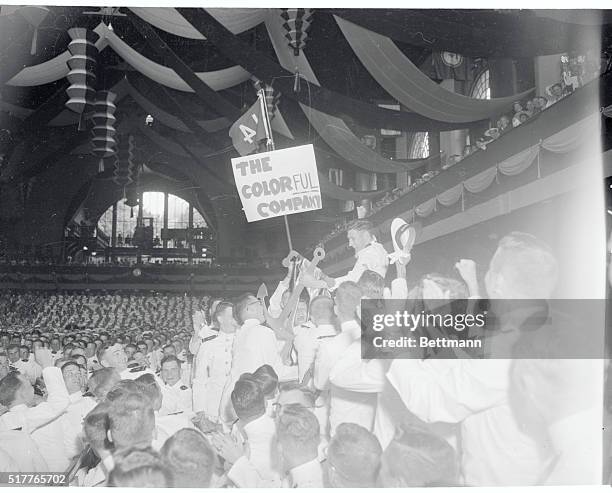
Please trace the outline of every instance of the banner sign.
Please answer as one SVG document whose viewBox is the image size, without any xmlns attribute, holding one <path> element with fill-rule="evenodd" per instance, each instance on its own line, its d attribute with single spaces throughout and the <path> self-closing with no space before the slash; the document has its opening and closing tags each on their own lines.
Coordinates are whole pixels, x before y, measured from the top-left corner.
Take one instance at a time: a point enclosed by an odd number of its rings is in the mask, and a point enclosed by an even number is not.
<svg viewBox="0 0 612 493">
<path fill-rule="evenodd" d="M 322 205 L 318 176 L 313 145 L 305 145 L 274 151 L 261 153 L 232 159 L 232 167 L 237 188 L 248 222 L 253 222 L 274 217 L 321 209 Z"/>
</svg>

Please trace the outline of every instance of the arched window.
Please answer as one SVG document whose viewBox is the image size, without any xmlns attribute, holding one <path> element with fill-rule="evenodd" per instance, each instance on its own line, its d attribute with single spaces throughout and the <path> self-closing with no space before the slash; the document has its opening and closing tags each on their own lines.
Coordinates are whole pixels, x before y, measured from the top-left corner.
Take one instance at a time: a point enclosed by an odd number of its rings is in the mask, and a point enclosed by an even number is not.
<svg viewBox="0 0 612 493">
<path fill-rule="evenodd" d="M 430 154 L 429 141 L 429 136 L 428 132 L 419 132 L 414 134 L 413 134 L 408 156 L 411 159 L 427 158 Z"/>
<path fill-rule="evenodd" d="M 491 99 L 490 80 L 490 74 L 489 69 L 484 70 L 486 71 L 481 72 L 474 84 L 471 91 L 471 97 L 477 99 Z"/>
<path fill-rule="evenodd" d="M 163 226 L 164 208 L 164 192 L 144 192 L 143 197 L 143 218 L 153 218 L 153 237 L 160 237 Z M 121 243 L 125 244 L 126 237 L 132 238 L 137 222 L 138 207 L 130 208 L 121 199 L 117 204 L 117 239 L 121 238 Z M 189 225 L 189 203 L 176 195 L 168 194 L 168 229 L 186 229 Z M 101 217 L 97 226 L 110 237 L 112 233 L 112 205 Z M 193 228 L 203 228 L 207 226 L 206 221 L 195 207 L 193 213 Z"/>
</svg>

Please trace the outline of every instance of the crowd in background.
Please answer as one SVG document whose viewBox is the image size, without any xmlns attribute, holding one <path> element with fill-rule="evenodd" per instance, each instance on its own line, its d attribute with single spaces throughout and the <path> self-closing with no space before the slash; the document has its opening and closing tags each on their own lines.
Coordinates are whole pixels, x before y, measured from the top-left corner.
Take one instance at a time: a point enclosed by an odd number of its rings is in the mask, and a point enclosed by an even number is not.
<svg viewBox="0 0 612 493">
<path fill-rule="evenodd" d="M 33 297 L 7 295 L 0 344 L 0 471 L 66 472 L 71 484 L 83 486 L 200 487 L 390 487 L 462 485 L 481 486 L 598 483 L 601 466 L 591 447 L 601 441 L 597 410 L 591 395 L 592 367 L 565 360 L 435 359 L 416 349 L 415 358 L 361 359 L 361 302 L 365 299 L 386 300 L 399 310 L 418 302 L 427 311 L 431 300 L 493 298 L 548 299 L 556 285 L 559 267 L 550 249 L 531 234 L 513 233 L 503 238 L 489 265 L 478 266 L 468 258 L 458 261 L 454 273 L 430 274 L 420 279 L 406 279 L 411 244 L 400 242 L 389 265 L 389 255 L 372 235 L 372 224 L 361 220 L 350 226 L 347 240 L 356 253 L 355 265 L 345 277 L 335 279 L 303 262 L 301 272 L 292 267 L 267 301 L 247 292 L 236 299 L 218 298 L 139 297 L 68 295 L 40 305 Z M 113 317 L 118 306 L 124 314 L 137 313 L 133 324 L 120 319 L 100 327 L 85 308 L 92 299 L 103 304 L 102 317 Z M 499 337 L 506 342 L 524 343 L 520 320 L 500 321 Z M 58 328 L 34 322 L 57 309 L 69 311 L 72 323 Z M 10 325 L 11 314 L 32 312 L 30 322 Z M 529 346 L 543 343 L 535 336 Z"/>
</svg>

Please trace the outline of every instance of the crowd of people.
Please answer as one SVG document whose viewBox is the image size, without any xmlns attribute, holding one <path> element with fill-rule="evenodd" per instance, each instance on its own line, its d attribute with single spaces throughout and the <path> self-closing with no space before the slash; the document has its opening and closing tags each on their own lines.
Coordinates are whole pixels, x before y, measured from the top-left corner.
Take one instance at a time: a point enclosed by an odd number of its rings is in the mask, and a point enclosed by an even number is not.
<svg viewBox="0 0 612 493">
<path fill-rule="evenodd" d="M 139 293 L 124 292 L 66 291 L 7 291 L 0 292 L 0 330 L 36 328 L 44 327 L 49 330 L 62 330 L 67 324 L 102 329 L 124 328 L 129 330 L 148 328 L 155 330 L 170 328 L 185 328 L 190 326 L 192 313 L 198 308 L 200 300 L 193 295 L 143 292 Z"/>
<path fill-rule="evenodd" d="M 371 222 L 360 220 L 348 227 L 348 243 L 355 251 L 355 264 L 345 277 L 332 278 L 303 260 L 300 273 L 292 267 L 268 300 L 247 292 L 235 299 L 205 297 L 180 299 L 162 294 L 136 299 L 123 310 L 141 313 L 133 322 L 114 317 L 113 306 L 121 305 L 121 299 L 108 294 L 101 315 L 111 317 L 103 326 L 86 311 L 91 298 L 55 299 L 38 306 L 35 294 L 25 305 L 6 295 L 10 307 L 1 314 L 3 327 L 0 337 L 0 471 L 64 472 L 73 486 L 201 487 L 331 487 L 486 486 L 585 483 L 600 482 L 600 466 L 590 447 L 600 440 L 601 426 L 593 417 L 602 414 L 588 394 L 589 373 L 565 360 L 489 360 L 424 358 L 361 359 L 361 302 L 368 299 L 391 300 L 399 310 L 411 303 L 437 299 L 522 299 L 548 299 L 556 284 L 559 266 L 550 248 L 531 235 L 516 232 L 502 238 L 489 266 L 478 266 L 469 259 L 458 260 L 454 277 L 432 273 L 421 279 L 405 278 L 415 231 L 405 224 L 394 231 L 394 251 L 390 254 L 373 238 Z M 521 319 L 500 320 L 499 337 L 506 344 L 521 341 Z M 61 305 L 71 313 L 70 323 L 60 327 L 35 322 Z M 12 325 L 13 312 L 21 312 L 20 324 Z M 478 269 L 486 270 L 484 286 L 479 282 Z M 33 316 L 22 324 L 24 314 L 30 310 Z"/>
<path fill-rule="evenodd" d="M 486 150 L 488 145 L 506 133 L 531 119 L 569 95 L 577 88 L 589 81 L 586 77 L 582 78 L 580 84 L 571 84 L 566 78 L 549 85 L 546 89 L 546 96 L 542 95 L 519 101 L 514 102 L 511 110 L 501 116 L 496 120 L 492 121 L 489 129 L 471 144 L 465 144 L 462 155 L 447 156 L 441 155 L 442 162 L 441 169 L 426 171 L 406 187 L 392 190 L 376 201 L 371 206 L 365 213 L 364 218 L 372 216 L 390 204 L 431 180 L 441 172 L 453 166 L 469 156 L 481 150 Z M 347 219 L 337 224 L 332 231 L 323 238 L 323 244 L 346 231 L 352 219 Z"/>
</svg>

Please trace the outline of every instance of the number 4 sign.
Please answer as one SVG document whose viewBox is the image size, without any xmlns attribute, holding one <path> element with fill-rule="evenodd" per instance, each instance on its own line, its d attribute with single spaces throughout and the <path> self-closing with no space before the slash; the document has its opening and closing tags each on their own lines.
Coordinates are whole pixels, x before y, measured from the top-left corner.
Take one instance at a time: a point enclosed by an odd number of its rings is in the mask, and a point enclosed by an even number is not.
<svg viewBox="0 0 612 493">
<path fill-rule="evenodd" d="M 258 150 L 258 143 L 266 138 L 263 115 L 261 113 L 261 106 L 259 100 L 234 123 L 230 129 L 229 134 L 232 139 L 233 144 L 237 151 L 242 155 L 246 155 Z"/>
</svg>

